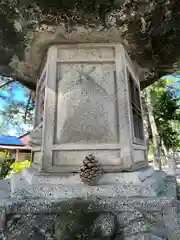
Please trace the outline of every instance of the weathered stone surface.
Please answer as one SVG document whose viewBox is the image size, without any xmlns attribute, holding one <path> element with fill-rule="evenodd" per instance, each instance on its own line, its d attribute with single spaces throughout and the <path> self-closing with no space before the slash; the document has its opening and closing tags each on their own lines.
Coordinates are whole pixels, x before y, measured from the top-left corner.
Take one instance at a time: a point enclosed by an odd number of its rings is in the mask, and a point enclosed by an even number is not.
<svg viewBox="0 0 180 240">
<path fill-rule="evenodd" d="M 92 239 L 92 230 L 93 226 L 99 226 L 101 230 L 105 230 L 106 231 L 102 233 L 107 235 L 107 228 L 104 228 L 104 224 L 109 225 L 112 233 L 115 231 L 114 224 L 119 218 L 119 223 L 116 229 L 117 239 L 130 239 L 141 234 L 141 236 L 146 236 L 148 232 L 150 236 L 155 235 L 166 239 L 170 234 L 174 233 L 174 236 L 178 236 L 178 230 L 176 225 L 173 230 L 171 225 L 170 228 L 167 223 L 169 221 L 168 214 L 169 214 L 170 219 L 177 218 L 176 214 L 172 213 L 169 209 L 178 205 L 175 200 L 162 198 L 150 199 L 112 198 L 100 198 L 87 200 L 76 199 L 68 201 L 35 199 L 30 199 L 18 201 L 10 201 L 3 204 L 2 207 L 0 217 L 4 211 L 4 217 L 1 223 L 4 221 L 5 225 L 3 226 L 4 234 L 8 240 L 15 240 L 28 239 L 36 240 L 39 236 L 39 239 L 55 239 L 54 233 L 58 228 L 60 231 L 57 236 L 61 237 L 64 231 L 66 237 L 68 232 L 70 237 L 72 233 L 76 233 L 78 239 Z M 122 220 L 124 213 L 127 225 L 120 224 L 120 214 Z M 161 217 L 163 211 L 167 213 L 166 218 Z M 131 210 L 132 214 L 128 218 L 128 214 Z M 151 238 L 139 238 L 143 239 L 151 240 Z M 166 224 L 166 229 L 162 228 Z M 96 237 L 97 240 L 102 238 Z M 108 218 L 108 221 L 103 222 Z M 138 211 L 141 215 L 137 214 Z"/>
<path fill-rule="evenodd" d="M 6 240 L 26 240 L 24 239 L 39 240 L 48 239 L 48 237 L 54 239 L 53 237 L 54 225 L 56 221 L 56 216 L 50 215 L 44 215 L 43 213 L 39 215 L 29 214 L 23 214 L 18 218 L 14 218 L 14 216 L 9 216 L 9 220 L 7 223 L 7 228 L 5 232 Z"/>
<path fill-rule="evenodd" d="M 30 137 L 29 144 L 32 146 L 41 146 L 42 140 L 42 125 L 40 128 L 36 129 L 34 129 L 34 130 L 30 132 Z"/>
<path fill-rule="evenodd" d="M 135 221 L 138 217 L 138 219 L 143 218 L 143 214 L 141 212 L 137 211 L 133 211 L 129 212 L 128 211 L 126 212 L 121 212 L 121 213 L 117 215 L 117 220 L 120 227 L 124 227 L 129 225 L 131 223 L 129 222 Z"/>
<path fill-rule="evenodd" d="M 92 236 L 95 237 L 104 238 L 108 240 L 114 239 L 113 238 L 116 233 L 117 229 L 116 217 L 111 213 L 106 213 L 102 214 L 94 221 L 92 228 Z"/>
<path fill-rule="evenodd" d="M 79 174 L 65 173 L 57 174 L 53 174 L 45 172 L 41 172 L 36 169 L 32 167 L 26 169 L 22 172 L 22 176 L 28 183 L 33 184 L 45 184 L 43 185 L 52 184 L 56 184 L 71 185 L 72 183 L 77 184 L 81 183 L 80 182 Z M 148 167 L 133 172 L 109 173 L 103 174 L 103 175 L 100 179 L 96 185 L 104 185 L 125 184 L 130 185 L 132 184 L 137 185 L 141 184 L 155 173 L 155 171 L 152 167 Z M 158 172 L 162 177 L 163 179 L 166 175 L 164 173 L 160 173 Z"/>
<path fill-rule="evenodd" d="M 9 198 L 10 194 L 10 183 L 9 179 L 0 179 L 0 201 L 5 201 Z"/>
<path fill-rule="evenodd" d="M 84 203 L 73 202 L 75 203 L 69 204 L 67 205 L 65 209 L 63 209 L 63 214 L 60 214 L 55 225 L 55 236 L 57 240 L 70 240 L 74 238 L 75 239 L 86 239 L 90 233 L 89 231 L 91 226 L 92 222 L 96 219 L 97 215 L 96 213 L 89 213 L 83 209 L 89 206 L 84 202 Z"/>
<path fill-rule="evenodd" d="M 104 171 L 121 171 L 137 169 L 148 165 L 145 149 L 143 142 L 139 137 L 133 140 L 132 116 L 129 102 L 128 89 L 128 81 L 129 77 L 128 73 L 132 75 L 138 89 L 139 86 L 138 74 L 130 59 L 123 45 L 116 43 L 94 43 L 76 44 L 60 44 L 51 46 L 48 50 L 47 57 L 47 61 L 38 82 L 37 91 L 37 98 L 35 122 L 35 127 L 41 122 L 43 126 L 42 133 L 42 143 L 39 148 L 35 147 L 31 149 L 35 155 L 33 158 L 34 166 L 48 172 L 65 173 L 79 172 L 80 164 L 84 157 L 90 154 L 94 155 L 102 166 Z M 44 88 L 47 93 L 44 100 L 44 115 L 41 114 L 41 103 L 43 100 L 42 93 Z M 37 149 L 42 154 L 38 162 L 37 157 Z M 43 84 L 44 79 L 43 77 L 46 72 L 46 80 Z M 133 147 L 132 142 L 137 144 Z"/>
<path fill-rule="evenodd" d="M 178 212 L 180 206 L 174 197 L 163 195 L 163 190 L 160 197 L 142 198 L 101 197 L 74 199 L 42 199 L 43 198 L 36 199 L 31 196 L 27 199 L 20 200 L 12 199 L 2 202 L 0 209 L 0 221 L 1 233 L 4 234 L 7 240 L 11 240 L 32 239 L 30 240 L 42 239 L 55 240 L 54 231 L 61 240 L 64 233 L 64 237 L 69 237 L 76 233 L 77 239 L 97 240 L 98 239 L 103 239 L 99 236 L 93 237 L 92 233 L 98 233 L 97 229 L 99 229 L 104 239 L 106 234 L 107 239 L 111 239 L 112 234 L 116 232 L 116 239 L 135 240 L 138 235 L 139 239 L 152 240 L 153 234 L 163 239 L 173 239 L 178 239 L 179 229 Z M 135 181 L 140 181 L 138 177 Z"/>
<path fill-rule="evenodd" d="M 117 137 L 116 121 L 115 119 L 116 115 L 114 105 L 114 84 L 113 86 L 114 79 L 113 66 L 105 64 L 72 64 L 66 63 L 61 66 L 59 66 L 60 70 L 58 81 L 58 93 L 57 114 L 55 142 L 56 144 L 77 143 L 87 144 L 88 143 L 117 143 L 118 135 Z M 104 48 L 105 54 L 110 48 Z M 99 52 L 97 49 L 94 54 Z M 91 54 L 89 49 L 87 53 Z M 86 59 L 84 54 L 82 58 Z"/>
<path fill-rule="evenodd" d="M 100 179 L 95 186 L 88 186 L 82 183 L 80 179 L 79 174 L 71 174 L 51 175 L 47 173 L 38 173 L 38 171 L 31 168 L 26 170 L 22 174 L 13 176 L 11 179 L 11 190 L 12 196 L 19 199 L 35 197 L 41 197 L 51 199 L 55 198 L 68 199 L 79 197 L 85 198 L 90 196 L 99 197 L 104 197 L 102 196 L 111 197 L 111 196 L 118 197 L 130 197 L 135 196 L 149 197 L 158 196 L 159 194 L 166 195 L 168 194 L 168 189 L 166 188 L 167 182 L 165 173 L 156 171 L 150 168 L 140 170 L 136 172 L 126 173 L 104 173 Z M 172 190 L 170 193 L 170 197 L 176 197 L 176 195 L 172 195 Z M 170 185 L 170 190 L 174 188 Z"/>
<path fill-rule="evenodd" d="M 163 238 L 153 235 L 152 235 L 150 239 L 153 240 L 163 240 Z"/>
<path fill-rule="evenodd" d="M 0 205 L 0 231 L 2 231 L 4 229 L 6 221 L 6 213 L 4 205 L 2 205 L 4 204 Z"/>
<path fill-rule="evenodd" d="M 126 237 L 122 237 L 120 234 L 119 236 L 117 235 L 114 240 L 123 240 L 121 239 L 126 240 L 163 240 L 165 239 L 156 236 L 152 234 L 146 233 L 144 234 L 137 234 L 132 236 Z"/>
<path fill-rule="evenodd" d="M 50 43 L 67 42 L 110 42 L 118 41 L 122 38 L 132 56 L 138 64 L 142 67 L 142 71 L 148 77 L 157 79 L 166 72 L 171 70 L 172 63 L 176 61 L 179 56 L 179 30 L 179 9 L 180 5 L 179 1 L 166 1 L 168 0 L 159 1 L 151 0 L 150 2 L 145 0 L 137 1 L 112 1 L 108 0 L 104 1 L 86 1 L 88 0 L 74 1 L 70 0 L 61 2 L 54 0 L 52 5 L 47 1 L 34 0 L 31 4 L 28 2 L 7 1 L 1 3 L 2 29 L 0 68 L 2 74 L 12 76 L 30 87 L 35 89 L 35 80 L 37 76 L 42 57 Z"/>
<path fill-rule="evenodd" d="M 180 230 L 176 230 L 178 231 L 174 231 L 168 236 L 168 240 L 179 240 L 180 238 Z"/>
<path fill-rule="evenodd" d="M 125 237 L 135 235 L 139 233 L 144 233 L 149 232 L 151 231 L 152 223 L 149 222 L 145 219 L 139 219 L 133 222 L 134 223 L 128 224 L 130 225 L 126 227 L 121 230 L 123 236 Z"/>
</svg>

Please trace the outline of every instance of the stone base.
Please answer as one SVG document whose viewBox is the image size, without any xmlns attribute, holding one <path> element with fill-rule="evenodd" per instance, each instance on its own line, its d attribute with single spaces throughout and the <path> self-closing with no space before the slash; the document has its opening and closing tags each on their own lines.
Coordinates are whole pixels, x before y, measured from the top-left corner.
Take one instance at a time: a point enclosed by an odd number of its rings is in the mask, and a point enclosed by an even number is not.
<svg viewBox="0 0 180 240">
<path fill-rule="evenodd" d="M 161 171 L 156 171 L 149 167 L 150 168 L 143 169 L 139 171 L 127 173 L 105 173 L 99 181 L 95 186 L 87 186 L 81 182 L 78 174 L 63 174 L 59 176 L 40 172 L 32 168 L 26 169 L 23 173 L 19 175 L 15 175 L 11 180 L 11 196 L 20 199 L 28 197 L 39 197 L 51 199 L 61 198 L 59 199 L 82 198 L 87 198 L 92 196 L 97 197 L 153 197 L 157 196 L 162 192 L 165 185 L 166 174 Z"/>
<path fill-rule="evenodd" d="M 85 201 L 83 200 L 71 199 L 71 201 L 62 200 L 58 199 L 54 200 L 40 199 L 35 199 L 17 200 L 6 202 L 0 207 L 0 231 L 4 233 L 5 237 L 7 234 L 9 238 L 2 238 L 5 239 L 10 239 L 14 240 L 29 239 L 35 240 L 40 239 L 55 239 L 52 234 L 58 221 L 64 225 L 72 221 L 71 217 L 74 217 L 74 214 L 78 215 L 79 209 L 87 214 L 88 218 L 93 217 L 90 213 L 96 213 L 93 223 L 94 226 L 100 226 L 105 234 L 109 228 L 113 229 L 114 239 L 119 240 L 123 239 L 126 240 L 157 240 L 164 239 L 175 240 L 179 239 L 178 206 L 178 202 L 172 199 L 163 197 L 163 198 L 103 198 L 90 198 Z M 77 229 L 77 221 L 74 221 L 74 225 L 68 231 L 64 231 L 66 236 L 73 229 Z M 110 216 L 112 221 L 106 223 L 104 229 L 103 221 L 110 217 Z M 108 235 L 102 234 L 100 239 L 113 239 L 104 237 Z M 63 225 L 61 225 L 58 229 L 63 232 Z M 73 214 L 69 219 L 65 216 Z M 75 238 L 67 238 L 71 240 Z M 59 239 L 66 239 L 65 238 L 57 238 Z"/>
<path fill-rule="evenodd" d="M 0 233 L 11 237 L 7 239 L 17 240 L 24 239 L 63 239 L 54 237 L 54 232 L 61 235 L 74 234 L 72 230 L 77 230 L 77 227 L 81 227 L 81 214 L 79 219 L 78 217 L 80 213 L 84 213 L 87 219 L 93 219 L 88 228 L 84 227 L 81 229 L 89 229 L 90 233 L 94 231 L 100 227 L 102 231 L 100 239 L 131 240 L 160 240 L 167 239 L 171 240 L 180 239 L 179 220 L 180 205 L 176 198 L 176 183 L 175 178 L 168 176 L 163 172 L 159 171 L 155 171 L 151 168 L 129 173 L 118 173 L 114 174 L 108 173 L 101 178 L 96 186 L 89 187 L 81 183 L 78 175 L 66 174 L 59 176 L 43 173 L 30 168 L 25 170 L 21 175 L 14 176 L 11 180 L 11 193 L 13 198 L 0 204 Z M 67 232 L 65 225 L 69 226 L 73 225 Z M 109 238 L 106 237 L 109 233 Z"/>
</svg>

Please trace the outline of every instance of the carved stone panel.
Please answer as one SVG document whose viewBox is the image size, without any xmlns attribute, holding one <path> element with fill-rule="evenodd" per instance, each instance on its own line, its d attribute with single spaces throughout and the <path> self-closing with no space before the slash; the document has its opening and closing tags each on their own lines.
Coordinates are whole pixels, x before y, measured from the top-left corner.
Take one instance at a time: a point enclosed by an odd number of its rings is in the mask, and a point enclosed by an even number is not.
<svg viewBox="0 0 180 240">
<path fill-rule="evenodd" d="M 97 157 L 96 158 L 103 168 L 104 170 L 109 169 L 107 170 L 119 168 L 121 166 L 122 162 L 120 158 L 120 151 L 118 150 L 95 150 L 87 151 L 89 150 L 73 151 L 69 151 L 65 150 L 67 151 L 54 151 L 53 156 L 53 168 L 55 172 L 57 168 L 62 172 L 67 172 L 70 170 L 74 172 L 78 172 L 83 159 L 84 159 L 84 156 L 89 156 L 87 155 L 92 154 Z M 123 166 L 124 168 L 127 166 Z"/>
<path fill-rule="evenodd" d="M 57 83 L 58 89 L 56 118 L 55 141 L 56 144 L 73 143 L 89 143 L 93 144 L 98 143 L 118 143 L 118 129 L 116 104 L 115 75 L 115 68 L 113 63 L 64 63 L 62 64 L 58 64 L 57 71 Z"/>
</svg>

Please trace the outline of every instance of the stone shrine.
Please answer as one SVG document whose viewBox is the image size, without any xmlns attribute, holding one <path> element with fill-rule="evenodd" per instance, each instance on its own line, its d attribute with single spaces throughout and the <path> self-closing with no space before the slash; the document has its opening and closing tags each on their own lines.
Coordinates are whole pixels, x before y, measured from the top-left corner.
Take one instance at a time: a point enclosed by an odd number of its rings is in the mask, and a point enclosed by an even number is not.
<svg viewBox="0 0 180 240">
<path fill-rule="evenodd" d="M 33 149 L 33 161 L 32 168 L 25 171 L 27 183 L 31 185 L 25 186 L 26 192 L 28 188 L 31 193 L 40 196 L 50 192 L 50 196 L 55 198 L 71 196 L 76 197 L 85 197 L 89 195 L 95 196 L 99 194 L 105 196 L 156 196 L 163 185 L 165 174 L 155 172 L 152 168 L 148 168 L 143 129 L 142 112 L 140 93 L 139 81 L 137 73 L 122 44 L 118 43 L 112 44 L 88 43 L 86 44 L 64 44 L 51 46 L 48 51 L 37 86 L 36 113 L 34 130 L 31 134 Z M 104 173 L 97 186 L 90 187 L 82 185 L 79 178 L 80 163 L 88 154 L 93 154 L 101 165 Z M 19 188 L 16 180 L 12 185 L 12 193 L 16 195 Z M 39 187 L 43 187 L 44 193 L 38 191 Z"/>
<path fill-rule="evenodd" d="M 47 54 L 47 59 L 37 85 L 37 104 L 36 109 L 35 132 L 42 126 L 42 131 L 39 136 L 39 142 L 33 149 L 34 155 L 33 162 L 33 166 L 38 169 L 48 172 L 75 172 L 79 171 L 79 165 L 84 156 L 93 153 L 99 160 L 105 170 L 110 171 L 117 171 L 132 170 L 147 166 L 146 148 L 144 144 L 144 139 L 142 123 L 142 116 L 139 89 L 139 80 L 136 72 L 122 44 L 75 44 L 63 45 L 51 46 Z"/>
<path fill-rule="evenodd" d="M 24 171 L 25 182 L 23 188 L 27 195 L 41 196 L 57 198 L 97 196 L 115 196 L 119 197 L 136 196 L 157 196 L 164 186 L 164 180 L 166 176 L 163 172 L 158 172 L 149 167 L 146 154 L 146 148 L 144 139 L 141 102 L 140 95 L 139 79 L 133 64 L 127 54 L 123 45 L 119 43 L 88 43 L 86 44 L 63 44 L 51 46 L 48 51 L 45 59 L 37 86 L 36 113 L 35 117 L 34 130 L 31 134 L 31 138 L 33 155 L 33 163 L 31 168 Z M 81 161 L 90 154 L 93 154 L 100 164 L 104 174 L 95 186 L 87 186 L 80 181 L 79 173 Z M 11 185 L 12 195 L 17 197 L 22 197 L 22 185 L 16 176 Z"/>
<path fill-rule="evenodd" d="M 138 74 L 124 47 L 121 43 L 82 43 L 51 45 L 44 60 L 37 86 L 36 111 L 34 129 L 31 134 L 31 139 L 33 155 L 33 162 L 31 168 L 24 170 L 22 174 L 16 175 L 11 178 L 11 198 L 16 200 L 15 208 L 8 204 L 4 216 L 20 211 L 23 216 L 19 222 L 20 230 L 24 223 L 29 222 L 37 226 L 45 221 L 44 213 L 51 215 L 46 222 L 43 232 L 48 232 L 48 226 L 54 224 L 56 240 L 73 238 L 62 238 L 62 230 L 66 224 L 72 226 L 69 234 L 74 234 L 74 225 L 76 221 L 82 222 L 82 216 L 85 212 L 89 219 L 93 215 L 93 230 L 87 229 L 92 233 L 100 228 L 102 232 L 98 238 L 86 238 L 90 239 L 123 239 L 127 240 L 146 239 L 167 239 L 174 240 L 179 233 L 178 212 L 178 205 L 176 201 L 176 183 L 174 177 L 168 177 L 163 171 L 156 171 L 148 165 L 143 129 L 142 112 Z M 81 182 L 79 171 L 81 161 L 90 154 L 94 155 L 103 170 L 101 178 L 94 185 L 89 186 Z M 71 207 L 74 202 L 81 207 L 75 207 L 75 212 L 81 211 L 82 215 L 72 214 L 73 211 Z M 62 215 L 64 204 L 70 204 L 70 209 Z M 33 214 L 39 214 L 41 220 L 34 220 Z M 55 213 L 60 214 L 60 221 L 53 215 Z M 3 217 L 0 223 L 5 222 Z M 26 220 L 29 215 L 31 220 Z M 18 239 L 16 234 L 13 239 Z M 18 234 L 22 235 L 22 229 Z M 23 225 L 23 229 L 28 227 Z M 76 233 L 81 230 L 76 229 Z"/>
</svg>

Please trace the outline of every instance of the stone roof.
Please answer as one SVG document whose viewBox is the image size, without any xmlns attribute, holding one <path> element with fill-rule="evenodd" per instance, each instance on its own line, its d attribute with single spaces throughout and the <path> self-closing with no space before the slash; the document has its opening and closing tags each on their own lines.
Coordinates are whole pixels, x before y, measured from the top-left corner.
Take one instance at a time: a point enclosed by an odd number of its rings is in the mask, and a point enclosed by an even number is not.
<svg viewBox="0 0 180 240">
<path fill-rule="evenodd" d="M 180 46 L 180 17 L 179 13 L 180 7 L 180 0 L 169 1 L 167 0 L 158 1 L 152 0 L 148 1 L 144 0 L 100 0 L 96 1 L 92 0 L 74 0 L 60 1 L 56 0 L 48 1 L 37 0 L 31 1 L 14 1 L 8 0 L 0 2 L 0 29 L 1 33 L 0 44 L 0 73 L 6 76 L 10 76 L 27 86 L 29 88 L 34 90 L 36 87 L 36 82 L 41 64 L 49 45 L 60 43 L 85 42 L 115 42 L 120 41 L 124 44 L 132 59 L 136 64 L 139 73 L 142 86 L 148 85 L 158 78 L 168 73 L 173 73 L 173 63 L 179 62 Z"/>
</svg>

